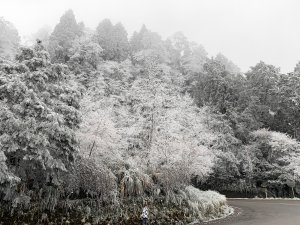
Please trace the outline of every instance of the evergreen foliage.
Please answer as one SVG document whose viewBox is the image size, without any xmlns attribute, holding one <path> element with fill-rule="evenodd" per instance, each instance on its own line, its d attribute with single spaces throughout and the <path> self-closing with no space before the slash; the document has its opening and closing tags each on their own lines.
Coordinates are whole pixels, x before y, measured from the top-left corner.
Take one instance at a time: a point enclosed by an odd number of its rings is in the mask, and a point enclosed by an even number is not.
<svg viewBox="0 0 300 225">
<path fill-rule="evenodd" d="M 16 55 L 19 40 L 17 32 L 10 23 L 0 19 L 0 82 L 0 197 L 1 207 L 0 220 L 6 221 L 8 215 L 18 215 L 16 223 L 22 223 L 32 217 L 31 223 L 52 222 L 56 223 L 133 224 L 139 220 L 138 211 L 146 200 L 158 224 L 177 224 L 222 217 L 230 212 L 224 196 L 212 191 L 201 191 L 195 188 L 208 189 L 261 196 L 288 197 L 299 196 L 300 161 L 299 140 L 300 71 L 298 62 L 294 71 L 288 74 L 281 74 L 279 68 L 261 61 L 244 74 L 240 72 L 239 68 L 222 54 L 210 59 L 204 47 L 189 41 L 180 31 L 164 41 L 158 34 L 147 29 L 145 25 L 128 40 L 127 32 L 121 23 L 113 24 L 107 19 L 100 22 L 95 31 L 89 29 L 82 23 L 77 23 L 73 11 L 69 10 L 62 17 L 49 38 L 49 54 L 40 41 L 32 48 L 20 48 Z"/>
<path fill-rule="evenodd" d="M 74 132 L 78 127 L 80 120 L 78 108 L 80 95 L 73 85 L 68 81 L 71 76 L 66 66 L 59 64 L 51 64 L 49 55 L 41 44 L 37 44 L 34 49 L 22 48 L 20 53 L 16 57 L 17 61 L 11 64 L 1 63 L 0 68 L 0 99 L 1 103 L 0 112 L 0 124 L 1 130 L 0 134 L 1 152 L 1 183 L 6 180 L 7 188 L 4 192 L 7 200 L 15 201 L 20 196 L 37 199 L 38 193 L 48 190 L 46 187 L 52 187 L 55 189 L 60 186 L 62 182 L 60 174 L 67 172 L 75 158 L 78 147 Z M 19 186 L 14 186 L 17 180 Z M 12 207 L 18 207 L 13 204 Z"/>
<path fill-rule="evenodd" d="M 109 19 L 105 19 L 97 26 L 96 31 L 94 35 L 94 38 L 95 42 L 99 44 L 103 49 L 103 59 L 106 60 L 112 60 L 120 62 L 126 59 L 129 53 L 129 45 L 127 37 L 127 33 L 125 29 L 121 23 L 117 23 L 116 25 L 113 25 Z"/>
<path fill-rule="evenodd" d="M 70 57 L 70 53 L 69 52 L 73 44 L 74 40 L 82 35 L 83 29 L 82 31 L 82 26 L 76 22 L 75 16 L 72 10 L 69 10 L 65 12 L 65 14 L 60 18 L 60 22 L 57 24 L 52 33 L 49 40 L 49 44 L 48 48 L 53 62 L 65 63 L 69 61 Z"/>
</svg>

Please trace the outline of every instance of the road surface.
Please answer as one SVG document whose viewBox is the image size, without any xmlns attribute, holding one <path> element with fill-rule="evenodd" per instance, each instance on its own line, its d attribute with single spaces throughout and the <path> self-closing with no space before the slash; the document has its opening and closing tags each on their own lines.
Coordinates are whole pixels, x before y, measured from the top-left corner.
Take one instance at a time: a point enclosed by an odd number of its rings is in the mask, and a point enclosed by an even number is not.
<svg viewBox="0 0 300 225">
<path fill-rule="evenodd" d="M 300 201 L 296 200 L 254 200 L 250 199 L 236 200 L 229 199 L 227 203 L 235 208 L 235 214 L 225 219 L 211 222 L 204 224 L 233 225 L 300 225 Z"/>
</svg>

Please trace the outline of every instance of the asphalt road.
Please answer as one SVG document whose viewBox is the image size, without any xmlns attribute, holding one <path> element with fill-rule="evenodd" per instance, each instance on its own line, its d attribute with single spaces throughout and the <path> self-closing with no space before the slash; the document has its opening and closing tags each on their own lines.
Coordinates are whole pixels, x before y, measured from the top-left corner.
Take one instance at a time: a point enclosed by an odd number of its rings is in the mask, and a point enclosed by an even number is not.
<svg viewBox="0 0 300 225">
<path fill-rule="evenodd" d="M 211 222 L 204 224 L 235 225 L 300 225 L 300 201 L 296 200 L 252 200 L 248 199 L 242 200 L 234 200 L 230 199 L 227 203 L 235 208 L 235 213 L 231 216 L 225 219 Z"/>
</svg>

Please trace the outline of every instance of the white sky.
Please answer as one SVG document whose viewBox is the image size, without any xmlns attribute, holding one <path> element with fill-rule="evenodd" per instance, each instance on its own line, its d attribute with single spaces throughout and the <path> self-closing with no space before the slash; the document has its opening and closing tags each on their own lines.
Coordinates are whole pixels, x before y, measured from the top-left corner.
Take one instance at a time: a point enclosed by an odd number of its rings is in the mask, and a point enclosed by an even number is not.
<svg viewBox="0 0 300 225">
<path fill-rule="evenodd" d="M 182 31 L 190 40 L 202 44 L 211 56 L 221 52 L 235 63 L 245 72 L 261 60 L 281 68 L 282 73 L 292 71 L 295 65 L 300 59 L 300 0 L 294 0 L 0 0 L 0 15 L 15 25 L 21 36 L 33 33 L 45 25 L 55 26 L 59 21 L 60 16 L 68 9 L 73 9 L 78 22 L 83 21 L 86 26 L 94 29 L 101 20 L 108 17 L 113 23 L 122 22 L 130 36 L 134 30 L 139 30 L 143 23 L 151 30 L 158 32 L 164 39 L 177 31 Z"/>
</svg>

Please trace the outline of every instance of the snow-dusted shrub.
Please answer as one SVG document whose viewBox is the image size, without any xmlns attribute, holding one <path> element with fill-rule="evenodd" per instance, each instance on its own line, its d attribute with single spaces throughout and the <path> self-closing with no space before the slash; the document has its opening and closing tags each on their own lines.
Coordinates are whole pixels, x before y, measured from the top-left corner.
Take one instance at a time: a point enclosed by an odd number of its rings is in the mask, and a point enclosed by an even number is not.
<svg viewBox="0 0 300 225">
<path fill-rule="evenodd" d="M 66 182 L 64 187 L 67 193 L 73 192 L 79 194 L 80 191 L 83 191 L 85 195 L 90 195 L 88 196 L 95 197 L 100 196 L 104 199 L 106 199 L 112 195 L 114 191 L 115 193 L 117 188 L 116 178 L 114 174 L 104 165 L 100 164 L 96 164 L 94 160 L 90 158 L 85 158 L 79 157 L 76 161 L 74 167 L 75 167 L 71 174 L 67 176 Z"/>
<path fill-rule="evenodd" d="M 144 194 L 146 190 L 151 191 L 152 185 L 153 187 L 153 182 L 150 176 L 144 173 L 143 173 L 137 169 L 130 169 L 128 170 L 121 170 L 118 175 L 119 177 L 119 185 L 120 197 L 123 198 L 127 198 L 139 196 L 145 195 Z"/>
<path fill-rule="evenodd" d="M 187 174 L 185 168 L 181 168 L 181 166 L 179 165 L 172 165 L 174 166 L 169 166 L 161 167 L 158 174 L 157 172 L 155 175 L 155 179 L 156 178 L 158 184 L 162 186 L 162 188 L 165 192 L 168 199 L 171 196 L 167 196 L 171 194 L 172 194 L 174 190 L 178 190 L 184 185 L 189 183 L 190 182 L 190 178 Z"/>
<path fill-rule="evenodd" d="M 185 210 L 186 215 L 189 215 L 193 220 L 197 219 L 201 221 L 205 221 L 220 218 L 225 216 L 231 213 L 232 209 L 228 206 L 226 201 L 226 197 L 214 191 L 202 191 L 198 189 L 191 186 L 188 186 L 180 192 L 181 198 L 182 198 L 182 202 L 186 202 L 186 206 Z"/>
</svg>

